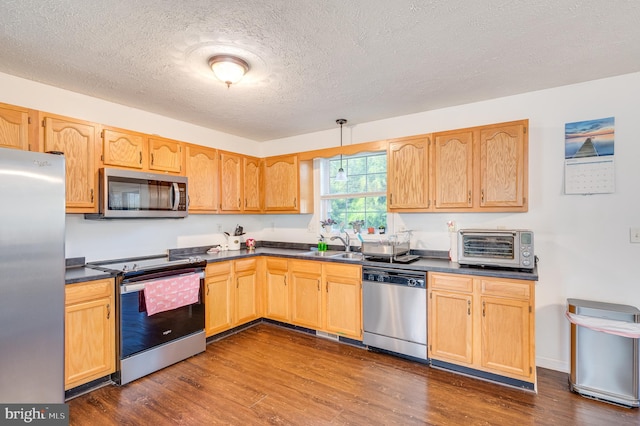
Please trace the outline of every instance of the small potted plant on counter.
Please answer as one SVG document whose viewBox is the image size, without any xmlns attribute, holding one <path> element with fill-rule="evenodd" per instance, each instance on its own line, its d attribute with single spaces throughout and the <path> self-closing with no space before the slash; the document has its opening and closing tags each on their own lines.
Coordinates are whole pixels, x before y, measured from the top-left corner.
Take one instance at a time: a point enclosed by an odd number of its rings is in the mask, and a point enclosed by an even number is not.
<svg viewBox="0 0 640 426">
<path fill-rule="evenodd" d="M 384 225 L 380 225 L 378 228 L 379 232 L 379 234 L 385 234 L 386 228 Z"/>
<path fill-rule="evenodd" d="M 337 222 L 331 218 L 328 218 L 328 219 L 320 221 L 322 227 L 326 233 L 331 233 L 333 225 L 337 225 L 339 223 Z"/>
<path fill-rule="evenodd" d="M 351 225 L 353 229 L 356 234 L 360 233 L 361 230 L 364 225 L 364 220 L 356 220 L 348 223 Z"/>
</svg>

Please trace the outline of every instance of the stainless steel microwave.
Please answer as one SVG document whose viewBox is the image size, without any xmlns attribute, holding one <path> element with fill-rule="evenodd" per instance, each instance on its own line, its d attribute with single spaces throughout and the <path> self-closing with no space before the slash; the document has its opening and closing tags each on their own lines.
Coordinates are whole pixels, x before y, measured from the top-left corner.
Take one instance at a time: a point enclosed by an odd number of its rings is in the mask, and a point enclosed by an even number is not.
<svg viewBox="0 0 640 426">
<path fill-rule="evenodd" d="M 110 168 L 101 168 L 99 172 L 99 214 L 86 214 L 84 218 L 91 219 L 164 218 L 185 218 L 188 214 L 188 181 L 186 177 Z"/>
<path fill-rule="evenodd" d="M 462 265 L 470 265 L 522 269 L 534 269 L 536 262 L 536 257 L 534 251 L 534 233 L 529 230 L 497 230 L 465 229 L 459 231 L 458 240 L 458 263 Z"/>
</svg>

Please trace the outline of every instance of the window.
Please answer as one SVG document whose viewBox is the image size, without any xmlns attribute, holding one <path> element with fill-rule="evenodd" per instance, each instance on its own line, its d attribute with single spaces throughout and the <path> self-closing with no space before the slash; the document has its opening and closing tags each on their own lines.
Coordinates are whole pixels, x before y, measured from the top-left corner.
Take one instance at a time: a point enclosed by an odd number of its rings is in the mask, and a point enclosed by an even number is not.
<svg viewBox="0 0 640 426">
<path fill-rule="evenodd" d="M 345 228 L 353 228 L 349 223 L 360 220 L 364 221 L 363 229 L 370 227 L 377 228 L 381 226 L 386 227 L 387 219 L 387 207 L 386 203 L 387 189 L 387 165 L 386 152 L 374 152 L 342 157 L 342 165 L 349 179 L 345 182 L 335 182 L 335 177 L 341 165 L 340 157 L 322 160 L 321 173 L 321 219 L 323 220 L 329 217 Z"/>
</svg>

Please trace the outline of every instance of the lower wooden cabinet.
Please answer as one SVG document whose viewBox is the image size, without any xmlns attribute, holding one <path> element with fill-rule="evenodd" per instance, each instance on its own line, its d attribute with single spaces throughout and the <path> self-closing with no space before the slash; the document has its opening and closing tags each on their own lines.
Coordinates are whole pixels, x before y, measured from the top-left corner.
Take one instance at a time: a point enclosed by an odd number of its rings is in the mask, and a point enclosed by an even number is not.
<svg viewBox="0 0 640 426">
<path fill-rule="evenodd" d="M 294 324 L 314 329 L 322 329 L 323 321 L 323 294 L 321 290 L 322 274 L 322 263 L 317 261 L 290 260 L 291 290 L 291 320 Z"/>
<path fill-rule="evenodd" d="M 290 282 L 287 259 L 266 257 L 265 262 L 264 299 L 264 317 L 279 321 L 290 322 L 291 318 L 290 316 L 289 285 Z"/>
<path fill-rule="evenodd" d="M 65 391 L 115 372 L 115 328 L 114 279 L 105 279 L 94 281 L 72 284 L 65 286 Z"/>
<path fill-rule="evenodd" d="M 259 298 L 258 267 L 256 258 L 219 262 L 207 265 L 205 279 L 205 332 L 207 337 L 219 333 L 261 317 Z"/>
<path fill-rule="evenodd" d="M 428 273 L 428 297 L 429 331 L 428 335 L 429 357 L 433 360 L 439 360 L 487 372 L 528 382 L 535 383 L 535 347 L 534 288 L 535 282 L 529 281 L 440 273 Z"/>
<path fill-rule="evenodd" d="M 272 257 L 266 257 L 265 262 L 264 287 L 264 317 L 275 320 L 342 336 L 362 341 L 362 269 L 360 265 L 316 261 L 294 260 Z"/>
<path fill-rule="evenodd" d="M 362 341 L 362 273 L 361 266 L 335 263 L 324 263 L 323 272 L 326 288 L 325 309 L 326 315 L 325 328 L 327 332 L 356 339 Z"/>
</svg>

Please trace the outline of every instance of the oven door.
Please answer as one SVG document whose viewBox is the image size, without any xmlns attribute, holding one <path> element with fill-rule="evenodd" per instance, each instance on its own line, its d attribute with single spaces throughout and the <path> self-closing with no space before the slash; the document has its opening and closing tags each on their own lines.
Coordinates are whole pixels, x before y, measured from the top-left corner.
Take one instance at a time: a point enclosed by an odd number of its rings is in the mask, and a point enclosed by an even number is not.
<svg viewBox="0 0 640 426">
<path fill-rule="evenodd" d="M 204 274 L 199 271 L 200 279 L 199 302 L 171 310 L 149 315 L 146 311 L 143 292 L 146 281 L 140 281 L 128 284 L 123 283 L 120 287 L 120 355 L 121 360 L 144 351 L 191 334 L 203 330 L 205 322 L 205 306 L 202 298 L 204 279 Z"/>
</svg>

